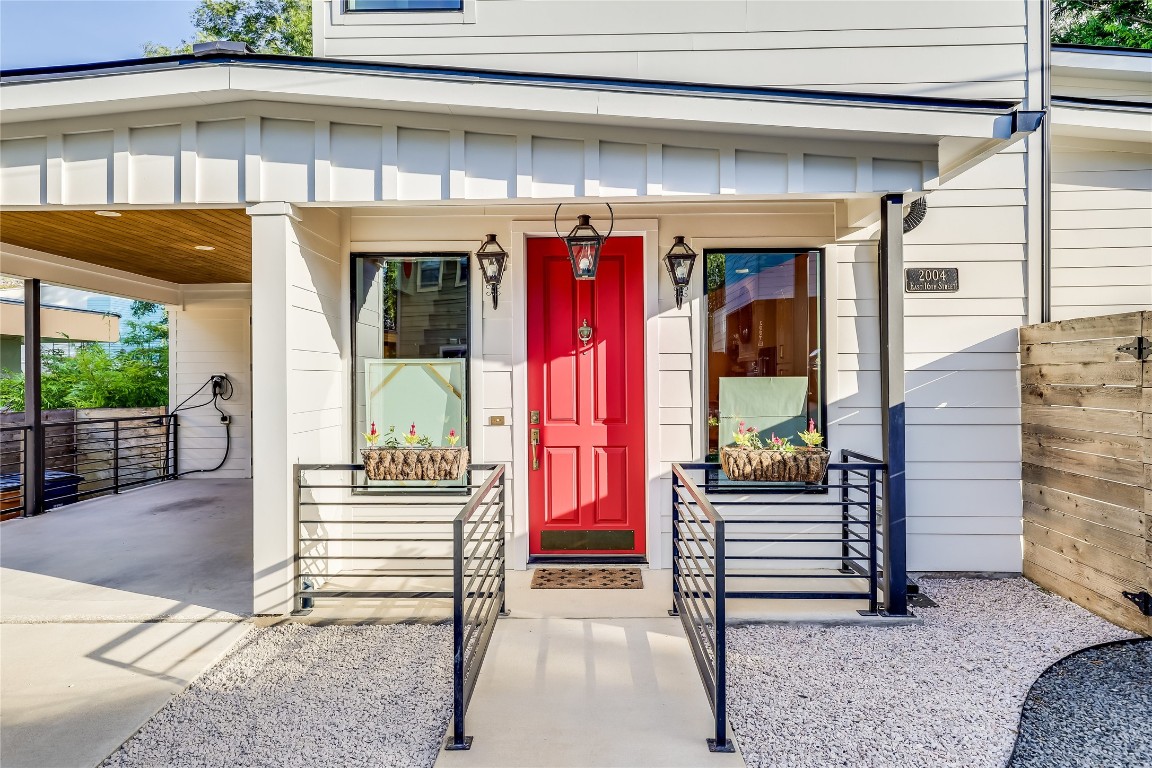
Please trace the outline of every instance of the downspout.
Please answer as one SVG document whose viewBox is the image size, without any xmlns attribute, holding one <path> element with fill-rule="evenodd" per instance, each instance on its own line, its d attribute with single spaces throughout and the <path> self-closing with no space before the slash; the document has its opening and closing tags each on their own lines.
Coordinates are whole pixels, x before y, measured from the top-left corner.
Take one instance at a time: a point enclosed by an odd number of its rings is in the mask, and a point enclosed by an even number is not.
<svg viewBox="0 0 1152 768">
<path fill-rule="evenodd" d="M 1051 142 L 1052 138 L 1051 111 L 1051 21 L 1049 2 L 1041 3 L 1043 13 L 1041 24 L 1043 37 L 1041 56 L 1041 111 L 1050 116 L 1041 124 L 1041 209 L 1040 213 L 1041 241 L 1040 249 L 1041 267 L 1041 322 L 1050 322 L 1052 313 L 1051 288 L 1051 200 L 1052 193 L 1051 172 Z"/>
</svg>

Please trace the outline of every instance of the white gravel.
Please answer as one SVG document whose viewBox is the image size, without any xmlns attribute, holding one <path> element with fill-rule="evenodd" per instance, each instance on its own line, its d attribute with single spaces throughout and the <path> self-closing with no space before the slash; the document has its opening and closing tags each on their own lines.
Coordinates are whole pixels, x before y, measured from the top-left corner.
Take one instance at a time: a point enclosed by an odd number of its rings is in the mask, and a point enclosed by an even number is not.
<svg viewBox="0 0 1152 768">
<path fill-rule="evenodd" d="M 924 590 L 940 607 L 914 609 L 924 624 L 887 627 L 764 625 L 729 627 L 729 701 L 732 725 L 749 768 L 888 768 L 1002 768 L 1012 752 L 1023 702 L 1030 686 L 1050 664 L 1085 646 L 1134 636 L 1061 598 L 1047 593 L 1021 578 L 999 580 L 923 580 Z"/>
<path fill-rule="evenodd" d="M 101 765 L 107 768 L 145 768 L 330 766 L 334 768 L 379 767 L 416 768 L 434 764 L 451 713 L 451 628 L 438 625 L 336 626 L 286 625 L 253 630 L 231 653 L 176 697 Z"/>
</svg>

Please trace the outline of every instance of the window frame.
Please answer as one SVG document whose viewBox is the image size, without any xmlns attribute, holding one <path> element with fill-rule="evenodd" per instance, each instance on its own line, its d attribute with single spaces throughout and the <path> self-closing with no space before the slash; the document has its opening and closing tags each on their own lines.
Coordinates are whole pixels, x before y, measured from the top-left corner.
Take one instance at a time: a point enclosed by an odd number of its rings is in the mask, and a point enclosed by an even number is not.
<svg viewBox="0 0 1152 768">
<path fill-rule="evenodd" d="M 473 321 L 473 298 L 472 287 L 474 254 L 469 251 L 457 251 L 449 249 L 430 251 L 413 250 L 396 251 L 355 251 L 350 253 L 348 302 L 349 310 L 349 340 L 350 360 L 348 382 L 352 424 L 356 423 L 358 408 L 362 405 L 357 398 L 357 338 L 356 327 L 358 314 L 357 301 L 357 282 L 362 259 L 401 260 L 410 260 L 417 264 L 421 261 L 434 258 L 444 262 L 452 263 L 464 260 L 467 264 L 465 327 L 467 342 L 467 354 L 463 357 L 465 377 L 471 384 L 473 368 L 474 340 L 473 333 L 477 326 Z M 468 426 L 466 447 L 471 448 L 474 438 L 472 414 L 472 394 L 464 399 L 464 419 Z M 357 432 L 354 427 L 349 434 L 349 464 L 359 464 Z M 378 488 L 354 488 L 353 493 L 376 493 L 387 492 L 390 488 L 382 486 Z M 461 494 L 467 494 L 469 489 L 465 486 L 460 489 Z"/>
<path fill-rule="evenodd" d="M 710 253 L 737 254 L 816 254 L 817 319 L 818 378 L 820 393 L 817 409 L 820 421 L 819 428 L 825 438 L 825 448 L 830 445 L 830 426 L 828 422 L 827 355 L 827 250 L 821 247 L 798 247 L 792 248 L 744 246 L 728 248 L 721 245 L 709 245 L 700 250 L 701 267 L 701 339 L 700 365 L 702 373 L 700 385 L 701 423 L 701 453 L 706 459 L 710 456 L 709 433 L 709 385 L 710 381 L 709 354 L 711 339 L 711 314 L 708 308 L 707 260 Z M 729 489 L 727 483 L 709 481 L 709 491 L 738 493 L 743 492 L 736 483 Z M 795 493 L 798 487 L 790 484 L 781 487 L 780 492 Z M 776 492 L 759 490 L 756 492 Z"/>
<path fill-rule="evenodd" d="M 354 0 L 342 0 L 342 4 L 341 12 L 345 14 L 351 14 L 384 13 L 388 14 L 395 13 L 414 13 L 418 14 L 427 13 L 464 13 L 465 10 L 466 0 L 454 0 L 458 5 L 458 7 L 446 8 L 371 8 L 357 9 L 350 7 L 350 3 Z"/>
</svg>

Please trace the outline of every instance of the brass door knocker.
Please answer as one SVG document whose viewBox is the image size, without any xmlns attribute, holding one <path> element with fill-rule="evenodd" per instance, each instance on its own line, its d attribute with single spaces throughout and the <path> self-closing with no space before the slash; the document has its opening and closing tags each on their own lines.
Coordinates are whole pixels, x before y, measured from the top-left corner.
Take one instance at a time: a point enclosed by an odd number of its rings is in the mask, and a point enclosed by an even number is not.
<svg viewBox="0 0 1152 768">
<path fill-rule="evenodd" d="M 584 319 L 583 323 L 577 330 L 578 337 L 582 344 L 586 345 L 590 343 L 592 336 L 592 328 L 588 323 L 587 319 Z"/>
</svg>

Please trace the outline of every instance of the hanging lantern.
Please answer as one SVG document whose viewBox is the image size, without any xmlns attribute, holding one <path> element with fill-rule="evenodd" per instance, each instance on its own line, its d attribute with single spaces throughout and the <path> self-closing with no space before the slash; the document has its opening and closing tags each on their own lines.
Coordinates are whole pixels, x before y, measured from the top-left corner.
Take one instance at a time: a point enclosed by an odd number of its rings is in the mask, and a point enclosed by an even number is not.
<svg viewBox="0 0 1152 768">
<path fill-rule="evenodd" d="M 488 234 L 485 241 L 475 253 L 484 283 L 491 294 L 493 309 L 497 308 L 498 302 L 498 291 L 507 262 L 508 254 L 497 241 L 495 234 Z"/>
<path fill-rule="evenodd" d="M 681 308 L 683 299 L 686 289 L 690 283 L 692 273 L 697 256 L 696 252 L 684 242 L 684 236 L 676 236 L 672 245 L 664 257 L 664 262 L 670 278 L 675 288 L 676 303 L 677 309 Z"/>
<path fill-rule="evenodd" d="M 603 243 L 610 237 L 614 224 L 614 213 L 610 205 L 607 205 L 612 218 L 608 235 L 601 235 L 590 222 L 590 215 L 578 215 L 578 222 L 567 236 L 561 237 L 558 230 L 557 217 L 562 204 L 559 204 L 554 215 L 554 231 L 566 244 L 575 280 L 595 280 Z"/>
</svg>

